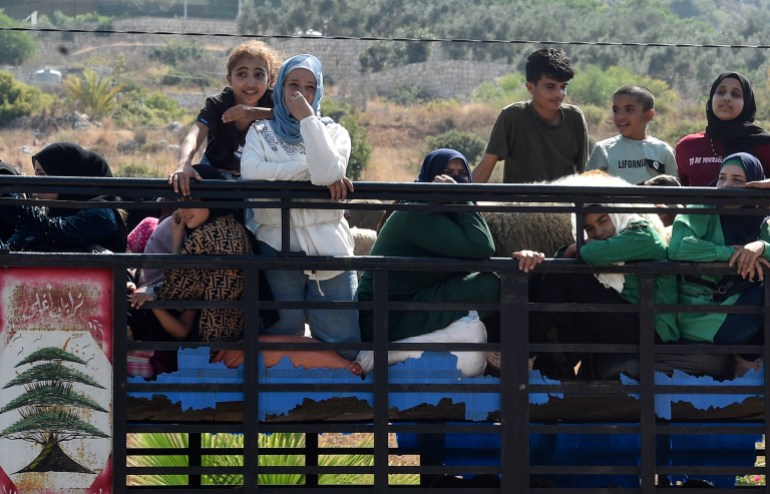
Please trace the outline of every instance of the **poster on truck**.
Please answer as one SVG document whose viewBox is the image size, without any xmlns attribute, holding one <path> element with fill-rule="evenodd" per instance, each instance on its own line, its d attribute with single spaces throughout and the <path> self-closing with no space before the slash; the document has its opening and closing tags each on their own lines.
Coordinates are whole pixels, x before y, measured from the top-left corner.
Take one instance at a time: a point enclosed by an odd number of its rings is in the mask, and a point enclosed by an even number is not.
<svg viewBox="0 0 770 494">
<path fill-rule="evenodd" d="M 26 494 L 81 493 L 106 494 L 111 492 L 112 408 L 113 279 L 111 269 L 28 268 L 6 268 L 0 272 L 0 493 Z"/>
</svg>

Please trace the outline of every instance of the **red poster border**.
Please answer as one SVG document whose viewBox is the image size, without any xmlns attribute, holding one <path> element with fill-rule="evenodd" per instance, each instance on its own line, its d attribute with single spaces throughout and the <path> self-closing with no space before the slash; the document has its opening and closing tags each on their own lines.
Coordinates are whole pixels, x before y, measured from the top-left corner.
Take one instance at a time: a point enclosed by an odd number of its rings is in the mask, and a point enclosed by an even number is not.
<svg viewBox="0 0 770 494">
<path fill-rule="evenodd" d="M 0 294 L 11 283 L 49 283 L 53 280 L 66 281 L 70 283 L 82 283 L 101 286 L 100 295 L 96 302 L 102 310 L 99 316 L 103 330 L 91 331 L 94 340 L 101 343 L 101 347 L 109 363 L 113 364 L 114 335 L 113 298 L 113 271 L 105 268 L 46 268 L 26 267 L 24 268 L 5 268 L 0 275 Z M 89 494 L 111 494 L 112 490 L 113 463 L 113 456 L 110 454 L 104 467 L 98 474 L 90 486 L 83 489 L 65 489 L 69 493 L 80 491 Z M 3 493 L 14 494 L 23 494 L 4 470 L 0 465 L 0 487 Z M 0 338 L 5 332 L 6 308 L 0 303 Z M 35 494 L 55 494 L 61 491 L 56 488 L 31 491 Z"/>
</svg>

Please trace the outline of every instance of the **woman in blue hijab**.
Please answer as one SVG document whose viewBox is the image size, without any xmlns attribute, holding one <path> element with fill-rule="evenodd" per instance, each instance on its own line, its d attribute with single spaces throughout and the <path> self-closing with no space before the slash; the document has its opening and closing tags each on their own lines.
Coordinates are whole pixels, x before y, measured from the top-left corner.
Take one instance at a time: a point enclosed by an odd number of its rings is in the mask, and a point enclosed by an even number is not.
<svg viewBox="0 0 770 494">
<path fill-rule="evenodd" d="M 679 214 L 674 222 L 669 248 L 669 259 L 677 261 L 715 262 L 724 261 L 738 272 L 733 276 L 686 275 L 680 276 L 678 287 L 680 303 L 684 305 L 701 305 L 718 303 L 725 306 L 740 305 L 761 305 L 763 301 L 763 266 L 770 266 L 770 230 L 764 214 L 755 206 L 724 206 L 728 210 L 720 215 L 698 214 Z M 697 342 L 711 342 L 719 344 L 761 344 L 763 321 L 763 314 L 720 313 L 698 313 L 680 312 L 677 316 L 681 339 Z M 747 182 L 765 179 L 762 166 L 758 159 L 749 153 L 739 152 L 728 156 L 721 162 L 718 179 L 715 184 L 717 188 L 744 188 Z M 741 375 L 759 364 L 737 356 L 736 361 L 736 374 Z M 757 215 L 729 214 L 729 209 L 757 209 Z"/>
<path fill-rule="evenodd" d="M 281 65 L 274 88 L 274 119 L 256 121 L 248 132 L 241 162 L 241 177 L 249 179 L 309 182 L 330 188 L 332 201 L 342 200 L 353 187 L 345 175 L 351 149 L 350 135 L 345 128 L 329 119 L 320 117 L 320 105 L 323 94 L 323 73 L 320 61 L 314 55 L 304 54 L 291 57 Z M 342 209 L 291 209 L 290 214 L 289 246 L 283 244 L 281 210 L 273 208 L 253 208 L 253 221 L 247 224 L 260 241 L 260 254 L 269 257 L 300 253 L 310 256 L 353 256 L 354 241 Z M 276 301 L 354 301 L 357 285 L 356 271 L 282 270 L 267 270 L 266 274 Z M 360 342 L 357 310 L 280 309 L 278 322 L 265 330 L 268 334 L 303 335 L 306 319 L 313 337 L 325 342 L 346 343 Z M 339 352 L 347 358 L 354 358 L 358 351 L 351 349 Z"/>
</svg>

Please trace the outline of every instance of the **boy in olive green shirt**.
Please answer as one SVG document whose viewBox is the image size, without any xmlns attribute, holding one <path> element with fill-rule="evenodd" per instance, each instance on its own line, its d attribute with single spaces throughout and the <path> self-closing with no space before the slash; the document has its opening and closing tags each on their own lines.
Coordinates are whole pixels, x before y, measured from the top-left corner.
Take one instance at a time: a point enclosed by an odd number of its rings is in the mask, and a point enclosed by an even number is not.
<svg viewBox="0 0 770 494">
<path fill-rule="evenodd" d="M 576 72 L 564 51 L 551 48 L 541 48 L 528 57 L 526 68 L 526 86 L 533 98 L 529 101 L 514 103 L 502 109 L 491 132 L 485 155 L 473 170 L 473 182 L 488 182 L 498 160 L 505 159 L 503 182 L 508 183 L 517 183 L 549 181 L 584 170 L 588 155 L 588 136 L 587 125 L 582 111 L 576 106 L 563 103 L 568 83 Z"/>
</svg>

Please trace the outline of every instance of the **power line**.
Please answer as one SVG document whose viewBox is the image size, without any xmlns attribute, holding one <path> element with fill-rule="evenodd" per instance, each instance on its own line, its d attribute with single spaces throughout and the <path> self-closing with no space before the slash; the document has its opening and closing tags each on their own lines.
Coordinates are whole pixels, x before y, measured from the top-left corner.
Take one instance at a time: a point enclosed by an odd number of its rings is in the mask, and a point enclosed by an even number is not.
<svg viewBox="0 0 770 494">
<path fill-rule="evenodd" d="M 263 38 L 278 39 L 320 39 L 333 40 L 366 41 L 409 42 L 491 44 L 527 44 L 624 47 L 663 47 L 686 48 L 719 48 L 742 49 L 769 49 L 770 45 L 764 44 L 734 44 L 639 42 L 585 41 L 533 40 L 503 40 L 495 39 L 491 40 L 456 38 L 420 38 L 398 37 L 360 36 L 331 36 L 302 34 L 292 35 L 268 34 L 255 34 L 211 33 L 189 32 L 130 30 L 98 29 L 71 29 L 49 28 L 0 27 L 0 31 L 16 31 L 39 32 L 93 34 L 118 34 L 141 35 L 207 37 Z"/>
</svg>

